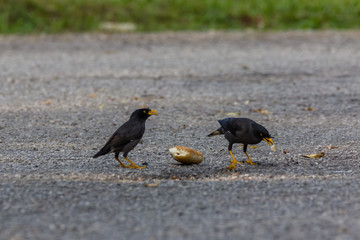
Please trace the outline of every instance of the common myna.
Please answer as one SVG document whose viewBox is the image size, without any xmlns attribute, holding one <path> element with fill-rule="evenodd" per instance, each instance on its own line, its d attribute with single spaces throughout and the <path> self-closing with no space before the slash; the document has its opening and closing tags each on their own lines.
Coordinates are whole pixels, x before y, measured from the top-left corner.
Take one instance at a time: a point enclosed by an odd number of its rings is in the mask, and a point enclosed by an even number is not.
<svg viewBox="0 0 360 240">
<path fill-rule="evenodd" d="M 232 159 L 231 163 L 228 167 L 229 171 L 235 168 L 237 163 L 239 163 L 234 157 L 232 153 L 232 147 L 234 143 L 240 143 L 244 144 L 243 146 L 243 150 L 246 155 L 248 159 L 246 162 L 252 165 L 254 165 L 249 156 L 246 152 L 248 144 L 258 144 L 263 140 L 269 144 L 270 146 L 274 144 L 269 133 L 265 128 L 254 121 L 250 119 L 246 118 L 224 118 L 226 119 L 218 120 L 219 124 L 220 122 L 221 127 L 212 133 L 208 135 L 208 137 L 216 135 L 224 134 L 229 143 L 228 149 Z"/>
<path fill-rule="evenodd" d="M 130 151 L 139 143 L 145 131 L 145 122 L 149 116 L 158 114 L 156 110 L 152 110 L 148 108 L 143 108 L 135 111 L 131 114 L 130 119 L 117 129 L 107 142 L 103 148 L 97 153 L 92 157 L 95 158 L 110 153 L 115 153 L 115 159 L 120 163 L 119 166 L 120 167 L 134 168 L 141 169 L 146 167 L 140 167 L 131 161 L 127 156 Z M 123 164 L 118 157 L 120 152 L 123 152 L 123 157 L 131 164 L 127 165 Z"/>
</svg>

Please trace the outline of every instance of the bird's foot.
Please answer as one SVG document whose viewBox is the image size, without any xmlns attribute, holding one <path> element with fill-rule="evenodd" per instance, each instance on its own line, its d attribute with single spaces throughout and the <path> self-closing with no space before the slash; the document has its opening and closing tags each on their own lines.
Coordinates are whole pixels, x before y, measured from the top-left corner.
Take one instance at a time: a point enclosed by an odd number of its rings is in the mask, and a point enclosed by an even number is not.
<svg viewBox="0 0 360 240">
<path fill-rule="evenodd" d="M 250 159 L 245 162 L 251 165 L 255 165 L 257 164 L 253 163 Z"/>
<path fill-rule="evenodd" d="M 130 163 L 128 167 L 128 168 L 137 169 L 142 169 L 147 167 L 145 166 L 141 167 L 132 162 L 129 158 L 125 157 L 124 158 Z"/>
<path fill-rule="evenodd" d="M 119 169 L 120 167 L 125 168 L 130 168 L 131 164 L 127 165 L 125 165 L 121 163 L 121 164 L 118 165 Z"/>
<path fill-rule="evenodd" d="M 127 168 L 131 165 L 127 165 L 123 164 L 117 156 L 115 156 L 115 158 L 119 163 L 118 167 L 121 168 L 119 167 L 126 168 Z"/>
<path fill-rule="evenodd" d="M 128 167 L 128 168 L 135 169 L 143 169 L 147 167 L 145 166 L 141 167 L 135 164 L 134 165 L 130 164 Z"/>
<path fill-rule="evenodd" d="M 241 163 L 234 159 L 230 162 L 232 163 L 228 166 L 228 170 L 232 170 L 236 168 L 236 164 L 237 164 Z"/>
<path fill-rule="evenodd" d="M 248 154 L 245 152 L 246 155 L 248 159 L 246 162 L 247 163 L 251 165 L 255 165 L 256 164 L 252 162 Z"/>
<path fill-rule="evenodd" d="M 227 168 L 228 170 L 232 170 L 236 168 L 236 165 L 233 163 L 231 163 Z"/>
</svg>

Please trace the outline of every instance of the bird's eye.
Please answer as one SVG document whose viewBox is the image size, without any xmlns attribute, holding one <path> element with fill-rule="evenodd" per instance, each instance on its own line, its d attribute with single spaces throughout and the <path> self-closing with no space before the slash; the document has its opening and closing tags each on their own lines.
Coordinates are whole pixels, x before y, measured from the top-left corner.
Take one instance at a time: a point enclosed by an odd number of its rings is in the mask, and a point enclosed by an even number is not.
<svg viewBox="0 0 360 240">
<path fill-rule="evenodd" d="M 260 133 L 261 138 L 263 135 L 263 133 Z"/>
<path fill-rule="evenodd" d="M 146 110 L 143 110 L 143 113 L 147 113 Z"/>
</svg>

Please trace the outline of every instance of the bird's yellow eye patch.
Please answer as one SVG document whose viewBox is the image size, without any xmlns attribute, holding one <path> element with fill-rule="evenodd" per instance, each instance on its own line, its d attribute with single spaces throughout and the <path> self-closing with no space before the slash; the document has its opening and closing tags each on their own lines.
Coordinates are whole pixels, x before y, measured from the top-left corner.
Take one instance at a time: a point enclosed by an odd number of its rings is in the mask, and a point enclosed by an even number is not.
<svg viewBox="0 0 360 240">
<path fill-rule="evenodd" d="M 146 110 L 143 110 L 143 113 L 147 113 Z"/>
</svg>

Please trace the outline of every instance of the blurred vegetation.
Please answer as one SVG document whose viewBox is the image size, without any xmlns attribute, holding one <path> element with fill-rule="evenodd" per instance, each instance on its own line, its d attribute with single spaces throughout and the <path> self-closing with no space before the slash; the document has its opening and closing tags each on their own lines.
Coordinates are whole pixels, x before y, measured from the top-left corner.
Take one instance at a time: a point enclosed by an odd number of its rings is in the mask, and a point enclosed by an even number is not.
<svg viewBox="0 0 360 240">
<path fill-rule="evenodd" d="M 37 33 L 41 32 L 56 33 L 65 31 L 78 32 L 99 30 L 101 23 L 107 22 L 130 22 L 135 23 L 138 31 L 190 30 L 229 29 L 268 29 L 275 30 L 298 29 L 333 29 L 360 28 L 360 0 L 0 0 L 0 33 L 6 34 L 13 33 Z"/>
</svg>

